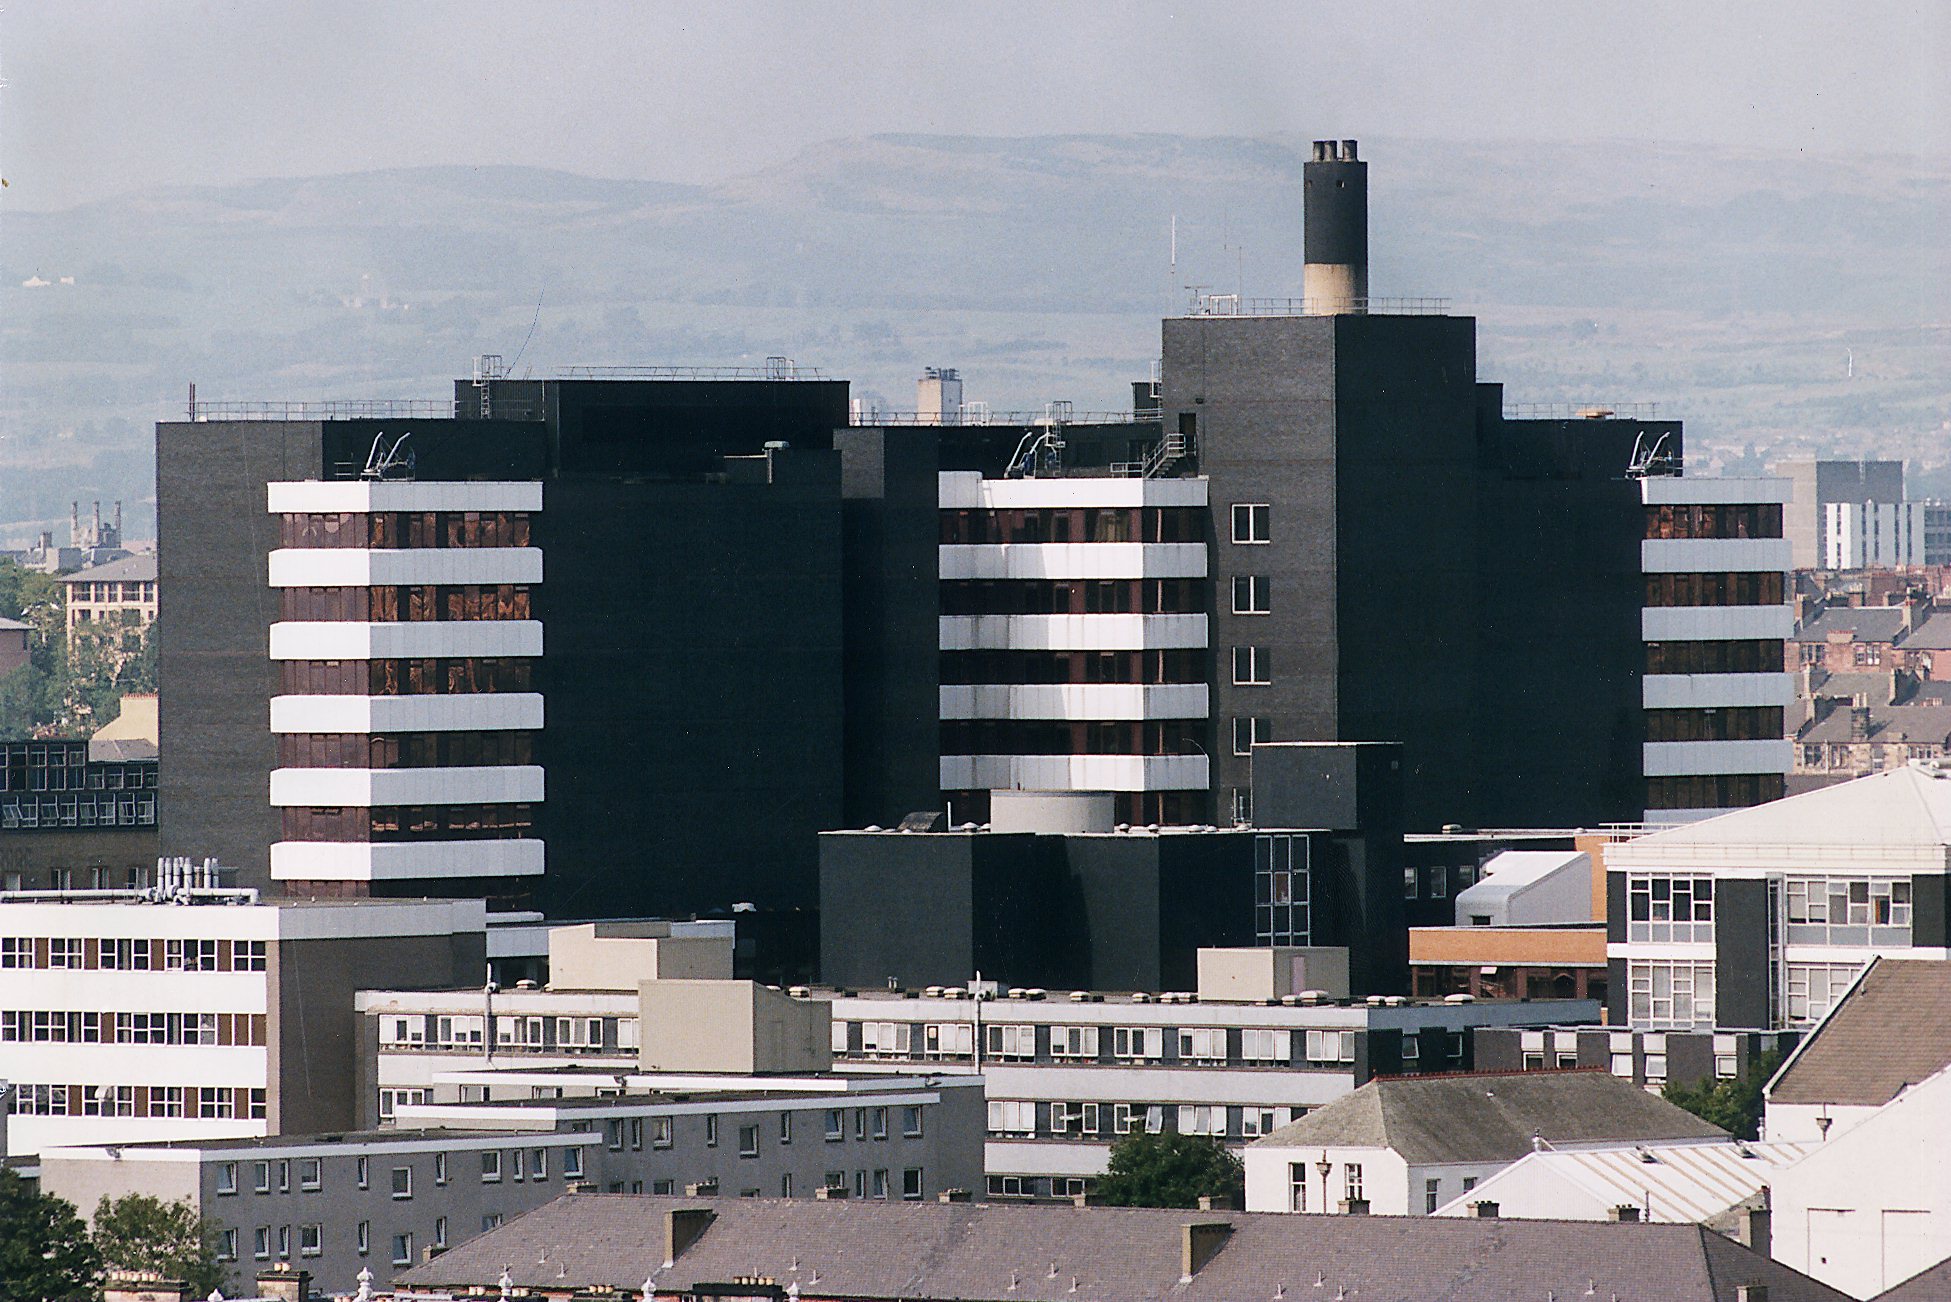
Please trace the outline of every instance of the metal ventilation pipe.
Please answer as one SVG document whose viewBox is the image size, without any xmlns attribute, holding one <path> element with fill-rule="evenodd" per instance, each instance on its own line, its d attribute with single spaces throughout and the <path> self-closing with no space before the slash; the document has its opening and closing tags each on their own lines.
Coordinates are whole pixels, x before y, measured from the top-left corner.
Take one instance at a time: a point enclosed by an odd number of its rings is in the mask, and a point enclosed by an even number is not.
<svg viewBox="0 0 1951 1302">
<path fill-rule="evenodd" d="M 1314 141 L 1311 160 L 1304 165 L 1304 268 L 1303 291 L 1307 312 L 1312 315 L 1361 314 L 1367 311 L 1369 289 L 1366 163 L 1358 159 L 1356 140 Z"/>
</svg>

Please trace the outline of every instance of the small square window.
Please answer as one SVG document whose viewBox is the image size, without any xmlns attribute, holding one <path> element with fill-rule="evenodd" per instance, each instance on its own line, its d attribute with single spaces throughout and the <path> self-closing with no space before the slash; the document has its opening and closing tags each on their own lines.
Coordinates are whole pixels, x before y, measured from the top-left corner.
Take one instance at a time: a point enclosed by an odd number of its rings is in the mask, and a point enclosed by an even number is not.
<svg viewBox="0 0 1951 1302">
<path fill-rule="evenodd" d="M 1236 716 L 1232 720 L 1232 749 L 1235 756 L 1250 756 L 1254 743 L 1271 741 L 1270 721 L 1263 717 Z"/>
<path fill-rule="evenodd" d="M 1232 583 L 1232 612 L 1237 615 L 1262 615 L 1271 613 L 1271 580 L 1265 576 L 1242 576 L 1234 576 Z"/>
<path fill-rule="evenodd" d="M 501 1154 L 499 1150 L 488 1150 L 480 1154 L 481 1179 L 483 1183 L 500 1182 L 502 1175 Z"/>
<path fill-rule="evenodd" d="M 1232 541 L 1237 544 L 1265 544 L 1271 541 L 1270 519 L 1271 507 L 1267 504 L 1234 504 L 1231 509 Z"/>
<path fill-rule="evenodd" d="M 1271 681 L 1271 655 L 1268 648 L 1249 646 L 1237 646 L 1232 649 L 1232 680 L 1234 685 L 1269 685 Z"/>
<path fill-rule="evenodd" d="M 399 1167 L 391 1169 L 391 1197 L 399 1200 L 410 1199 L 412 1195 L 412 1171 L 410 1167 Z"/>
<path fill-rule="evenodd" d="M 220 1195 L 234 1195 L 237 1191 L 237 1164 L 232 1162 L 218 1164 L 216 1180 L 216 1192 Z"/>
<path fill-rule="evenodd" d="M 754 1124 L 738 1126 L 738 1152 L 740 1157 L 756 1157 L 759 1153 L 759 1125 Z"/>
</svg>

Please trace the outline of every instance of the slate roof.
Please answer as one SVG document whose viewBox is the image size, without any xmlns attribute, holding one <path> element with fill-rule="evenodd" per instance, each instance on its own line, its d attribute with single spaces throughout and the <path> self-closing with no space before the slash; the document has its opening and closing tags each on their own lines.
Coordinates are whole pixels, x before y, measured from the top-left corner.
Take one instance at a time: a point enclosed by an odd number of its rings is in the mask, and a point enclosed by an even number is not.
<svg viewBox="0 0 1951 1302">
<path fill-rule="evenodd" d="M 1904 648 L 1912 650 L 1936 650 L 1951 649 L 1951 612 L 1936 612 L 1931 615 L 1904 640 Z"/>
<path fill-rule="evenodd" d="M 1869 706 L 1867 740 L 1882 743 L 1944 743 L 1951 734 L 1951 702 L 1894 706 Z M 1795 738 L 1800 744 L 1847 744 L 1853 741 L 1852 717 L 1849 707 L 1837 707 L 1818 722 L 1803 729 Z"/>
<path fill-rule="evenodd" d="M 35 627 L 31 623 L 9 618 L 0 617 L 0 630 L 14 631 L 31 630 Z"/>
<path fill-rule="evenodd" d="M 1254 1142 L 1258 1146 L 1363 1146 L 1392 1148 L 1413 1166 L 1513 1161 L 1532 1151 L 1534 1134 L 1555 1145 L 1694 1139 L 1726 1139 L 1726 1132 L 1648 1092 L 1599 1069 L 1380 1078 Z"/>
<path fill-rule="evenodd" d="M 1770 1302 L 1840 1302 L 1847 1296 L 1698 1226 L 1197 1212 L 1163 1209 L 569 1194 L 396 1276 L 402 1288 L 493 1288 L 506 1268 L 514 1287 L 641 1289 L 649 1279 L 660 1296 L 757 1274 L 805 1299 L 1007 1299 L 1018 1302 L 1264 1302 L 1270 1298 L 1358 1298 L 1366 1302 L 1485 1302 L 1590 1296 L 1665 1302 L 1733 1302 L 1739 1284 L 1766 1284 Z M 1231 1227 L 1217 1253 L 1189 1279 L 1181 1276 L 1181 1242 L 1188 1223 Z M 707 1209 L 714 1218 L 694 1244 L 664 1264 L 666 1215 L 682 1208 Z"/>
<path fill-rule="evenodd" d="M 157 555 L 152 552 L 135 554 L 102 565 L 83 569 L 67 575 L 59 576 L 59 582 L 66 583 L 105 581 L 154 581 L 157 577 Z"/>
<path fill-rule="evenodd" d="M 1877 958 L 1850 991 L 1795 1051 L 1769 1087 L 1768 1098 L 1778 1103 L 1882 1106 L 1907 1086 L 1916 1084 L 1951 1065 L 1951 962 L 1940 960 Z"/>
<path fill-rule="evenodd" d="M 1791 639 L 1800 642 L 1825 643 L 1831 633 L 1849 632 L 1855 641 L 1885 643 L 1896 642 L 1902 636 L 1904 611 L 1900 606 L 1844 606 L 1829 608 L 1797 627 Z"/>
<path fill-rule="evenodd" d="M 1947 1259 L 1876 1296 L 1871 1302 L 1940 1302 L 1951 1297 L 1951 1259 Z"/>
</svg>

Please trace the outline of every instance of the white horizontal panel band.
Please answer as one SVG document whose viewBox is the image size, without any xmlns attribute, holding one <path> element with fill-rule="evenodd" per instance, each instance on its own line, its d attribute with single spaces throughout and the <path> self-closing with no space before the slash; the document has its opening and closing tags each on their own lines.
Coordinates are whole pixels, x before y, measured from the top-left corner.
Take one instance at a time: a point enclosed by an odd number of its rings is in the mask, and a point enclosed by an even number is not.
<svg viewBox="0 0 1951 1302">
<path fill-rule="evenodd" d="M 1676 504 L 1785 504 L 1792 499 L 1792 481 L 1782 478 L 1730 478 L 1653 476 L 1641 480 L 1642 502 L 1649 505 Z"/>
<path fill-rule="evenodd" d="M 1645 743 L 1643 770 L 1646 777 L 1734 774 L 1788 773 L 1793 763 L 1793 744 L 1787 740 L 1760 739 Z"/>
<path fill-rule="evenodd" d="M 444 768 L 378 769 L 279 768 L 270 774 L 270 804 L 281 807 L 328 806 L 364 807 L 406 805 L 516 803 L 544 800 L 544 769 L 533 764 Z"/>
<path fill-rule="evenodd" d="M 277 880 L 377 881 L 423 879 L 453 879 L 540 875 L 545 869 L 545 843 L 534 839 L 434 841 L 372 843 L 278 842 L 270 847 L 270 874 Z"/>
<path fill-rule="evenodd" d="M 1209 763 L 1204 755 L 1142 756 L 1098 755 L 982 755 L 941 757 L 940 778 L 943 790 L 1010 789 L 1045 791 L 1120 791 L 1201 790 L 1209 786 Z"/>
<path fill-rule="evenodd" d="M 1116 650 L 1204 648 L 1209 640 L 1206 614 L 1085 614 L 1081 615 L 995 615 L 939 617 L 939 649 L 944 651 L 989 649 L 1038 650 Z"/>
<path fill-rule="evenodd" d="M 1153 507 L 1204 507 L 1208 501 L 1208 481 L 1202 477 L 1141 478 L 1108 476 L 1004 479 L 984 478 L 979 472 L 950 471 L 939 473 L 939 505 L 946 509 L 979 509 L 1008 510 Z"/>
<path fill-rule="evenodd" d="M 1782 538 L 1733 538 L 1729 539 L 1645 539 L 1641 545 L 1641 568 L 1644 573 L 1786 572 L 1791 566 L 1790 544 Z"/>
<path fill-rule="evenodd" d="M 1785 672 L 1667 675 L 1647 675 L 1643 680 L 1643 703 L 1645 708 L 1786 707 L 1795 700 L 1794 678 Z"/>
<path fill-rule="evenodd" d="M 1009 684 L 1005 685 L 945 685 L 940 688 L 940 716 L 944 719 L 1023 719 L 1102 720 L 1203 719 L 1208 715 L 1208 687 L 1204 684 Z"/>
<path fill-rule="evenodd" d="M 280 548 L 269 553 L 269 585 L 274 588 L 309 587 L 362 587 L 399 584 L 534 584 L 542 581 L 543 553 L 539 548 L 529 548 L 305 549 Z"/>
<path fill-rule="evenodd" d="M 543 655 L 543 624 L 539 621 L 455 621 L 363 622 L 297 621 L 274 623 L 270 629 L 270 658 L 274 660 L 359 660 L 432 657 L 533 657 Z"/>
<path fill-rule="evenodd" d="M 544 699 L 540 693 L 507 693 L 404 696 L 299 695 L 273 697 L 269 706 L 272 733 L 345 733 L 528 730 L 543 727 Z"/>
<path fill-rule="evenodd" d="M 1642 638 L 1646 641 L 1701 641 L 1767 639 L 1787 639 L 1793 628 L 1793 611 L 1786 605 L 1753 606 L 1645 607 L 1642 611 Z"/>
<path fill-rule="evenodd" d="M 1205 577 L 1208 557 L 1204 543 L 1087 542 L 1083 543 L 996 543 L 943 545 L 939 549 L 939 573 L 942 580 L 993 579 L 1123 579 Z"/>
<path fill-rule="evenodd" d="M 274 482 L 267 484 L 268 511 L 274 514 L 325 514 L 385 512 L 484 511 L 537 512 L 543 509 L 543 487 L 539 481 L 296 481 Z"/>
</svg>

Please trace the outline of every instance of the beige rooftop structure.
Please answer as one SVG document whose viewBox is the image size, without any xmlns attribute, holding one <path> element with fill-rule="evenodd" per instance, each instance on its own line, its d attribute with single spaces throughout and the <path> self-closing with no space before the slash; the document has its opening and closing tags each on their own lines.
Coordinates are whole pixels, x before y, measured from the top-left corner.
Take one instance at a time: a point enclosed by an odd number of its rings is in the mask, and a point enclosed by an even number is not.
<svg viewBox="0 0 1951 1302">
<path fill-rule="evenodd" d="M 795 999 L 780 991 L 749 980 L 647 980 L 640 984 L 642 1036 L 639 1067 L 645 1072 L 763 1074 L 822 1072 L 831 1070 L 831 1005 L 825 1000 Z"/>
<path fill-rule="evenodd" d="M 732 941 L 725 937 L 672 936 L 669 922 L 599 922 L 551 928 L 548 937 L 550 987 L 556 990 L 634 991 L 642 981 L 682 979 L 730 979 L 733 974 Z"/>
</svg>

